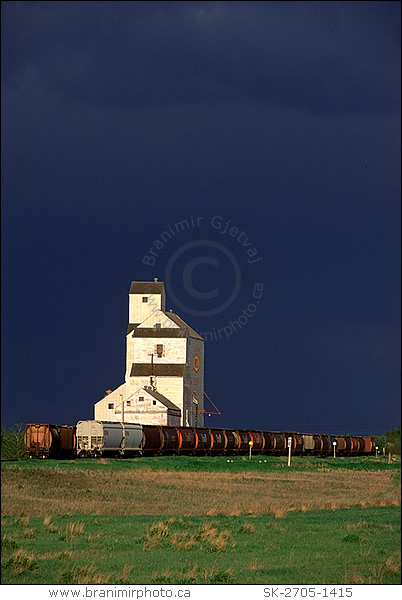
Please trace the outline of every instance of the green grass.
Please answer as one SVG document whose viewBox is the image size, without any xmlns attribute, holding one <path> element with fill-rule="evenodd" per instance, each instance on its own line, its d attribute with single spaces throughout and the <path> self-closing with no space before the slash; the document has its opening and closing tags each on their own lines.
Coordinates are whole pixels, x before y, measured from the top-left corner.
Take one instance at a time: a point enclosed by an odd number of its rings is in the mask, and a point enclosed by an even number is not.
<svg viewBox="0 0 402 600">
<path fill-rule="evenodd" d="M 116 459 L 61 461 L 28 460 L 2 464 L 2 584 L 387 584 L 400 584 L 400 461 L 389 464 L 385 458 L 340 458 L 294 457 L 289 469 L 286 457 L 196 457 L 175 456 L 121 460 Z"/>
<path fill-rule="evenodd" d="M 304 457 L 296 456 L 291 458 L 291 466 L 287 467 L 287 456 L 275 456 L 253 455 L 250 461 L 248 456 L 217 456 L 213 457 L 171 456 L 129 458 L 123 459 L 105 458 L 100 460 L 94 459 L 81 459 L 60 461 L 54 460 L 37 460 L 33 459 L 9 462 L 2 462 L 2 466 L 10 465 L 31 468 L 56 468 L 64 470 L 99 470 L 104 471 L 111 470 L 116 471 L 135 470 L 209 472 L 267 472 L 281 470 L 312 471 L 316 470 L 323 471 L 343 470 L 366 471 L 391 471 L 400 472 L 400 459 L 395 459 L 389 465 L 386 457 L 339 457 L 335 458 L 331 457 L 324 458 L 308 456 Z"/>
<path fill-rule="evenodd" d="M 41 517 L 4 517 L 2 525 L 2 584 L 201 584 L 400 584 L 400 515 L 398 507 L 374 507 L 302 512 L 290 512 L 280 518 L 270 514 L 230 516 L 222 515 L 178 518 L 134 516 L 102 516 L 72 515 Z"/>
</svg>

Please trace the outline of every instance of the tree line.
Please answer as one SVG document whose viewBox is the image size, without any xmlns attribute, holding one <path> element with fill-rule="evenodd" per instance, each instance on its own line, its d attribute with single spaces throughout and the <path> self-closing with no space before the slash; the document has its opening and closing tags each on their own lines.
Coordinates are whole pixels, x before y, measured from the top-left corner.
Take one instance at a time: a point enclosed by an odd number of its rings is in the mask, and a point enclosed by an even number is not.
<svg viewBox="0 0 402 600">
<path fill-rule="evenodd" d="M 401 427 L 398 428 L 395 428 L 386 432 L 386 434 L 382 436 L 374 436 L 376 441 L 380 452 L 383 448 L 386 453 L 390 453 L 394 455 L 401 455 Z"/>
</svg>

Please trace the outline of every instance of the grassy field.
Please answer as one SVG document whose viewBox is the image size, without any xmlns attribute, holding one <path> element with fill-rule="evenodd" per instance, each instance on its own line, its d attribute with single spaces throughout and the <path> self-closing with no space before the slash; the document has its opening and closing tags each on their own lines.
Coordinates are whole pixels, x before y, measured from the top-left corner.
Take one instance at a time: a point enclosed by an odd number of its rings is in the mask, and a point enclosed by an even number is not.
<svg viewBox="0 0 402 600">
<path fill-rule="evenodd" d="M 26 461 L 2 464 L 2 583 L 11 583 L 186 584 L 197 583 L 268 584 L 400 584 L 400 463 L 387 464 L 383 458 L 324 459 L 295 457 L 289 469 L 284 457 L 255 458 L 250 461 L 241 457 L 227 458 L 165 457 L 135 460 Z"/>
</svg>

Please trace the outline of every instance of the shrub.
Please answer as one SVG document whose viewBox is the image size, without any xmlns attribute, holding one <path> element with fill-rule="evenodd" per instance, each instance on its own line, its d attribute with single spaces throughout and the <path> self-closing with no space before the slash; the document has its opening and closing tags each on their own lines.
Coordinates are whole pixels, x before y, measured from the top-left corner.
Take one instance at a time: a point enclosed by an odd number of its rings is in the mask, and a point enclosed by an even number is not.
<svg viewBox="0 0 402 600">
<path fill-rule="evenodd" d="M 1 427 L 1 460 L 20 460 L 25 458 L 24 429 L 23 424 L 17 424 L 8 429 L 3 424 Z"/>
</svg>

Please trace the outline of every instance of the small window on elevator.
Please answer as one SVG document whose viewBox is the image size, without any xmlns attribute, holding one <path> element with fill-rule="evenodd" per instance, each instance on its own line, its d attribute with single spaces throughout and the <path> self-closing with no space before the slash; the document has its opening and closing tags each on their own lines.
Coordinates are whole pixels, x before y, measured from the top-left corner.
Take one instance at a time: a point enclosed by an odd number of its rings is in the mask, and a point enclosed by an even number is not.
<svg viewBox="0 0 402 600">
<path fill-rule="evenodd" d="M 157 347 L 157 357 L 162 357 L 163 355 L 163 344 L 158 344 Z"/>
<path fill-rule="evenodd" d="M 147 303 L 148 301 L 148 297 L 142 297 L 142 301 L 143 303 Z"/>
</svg>

